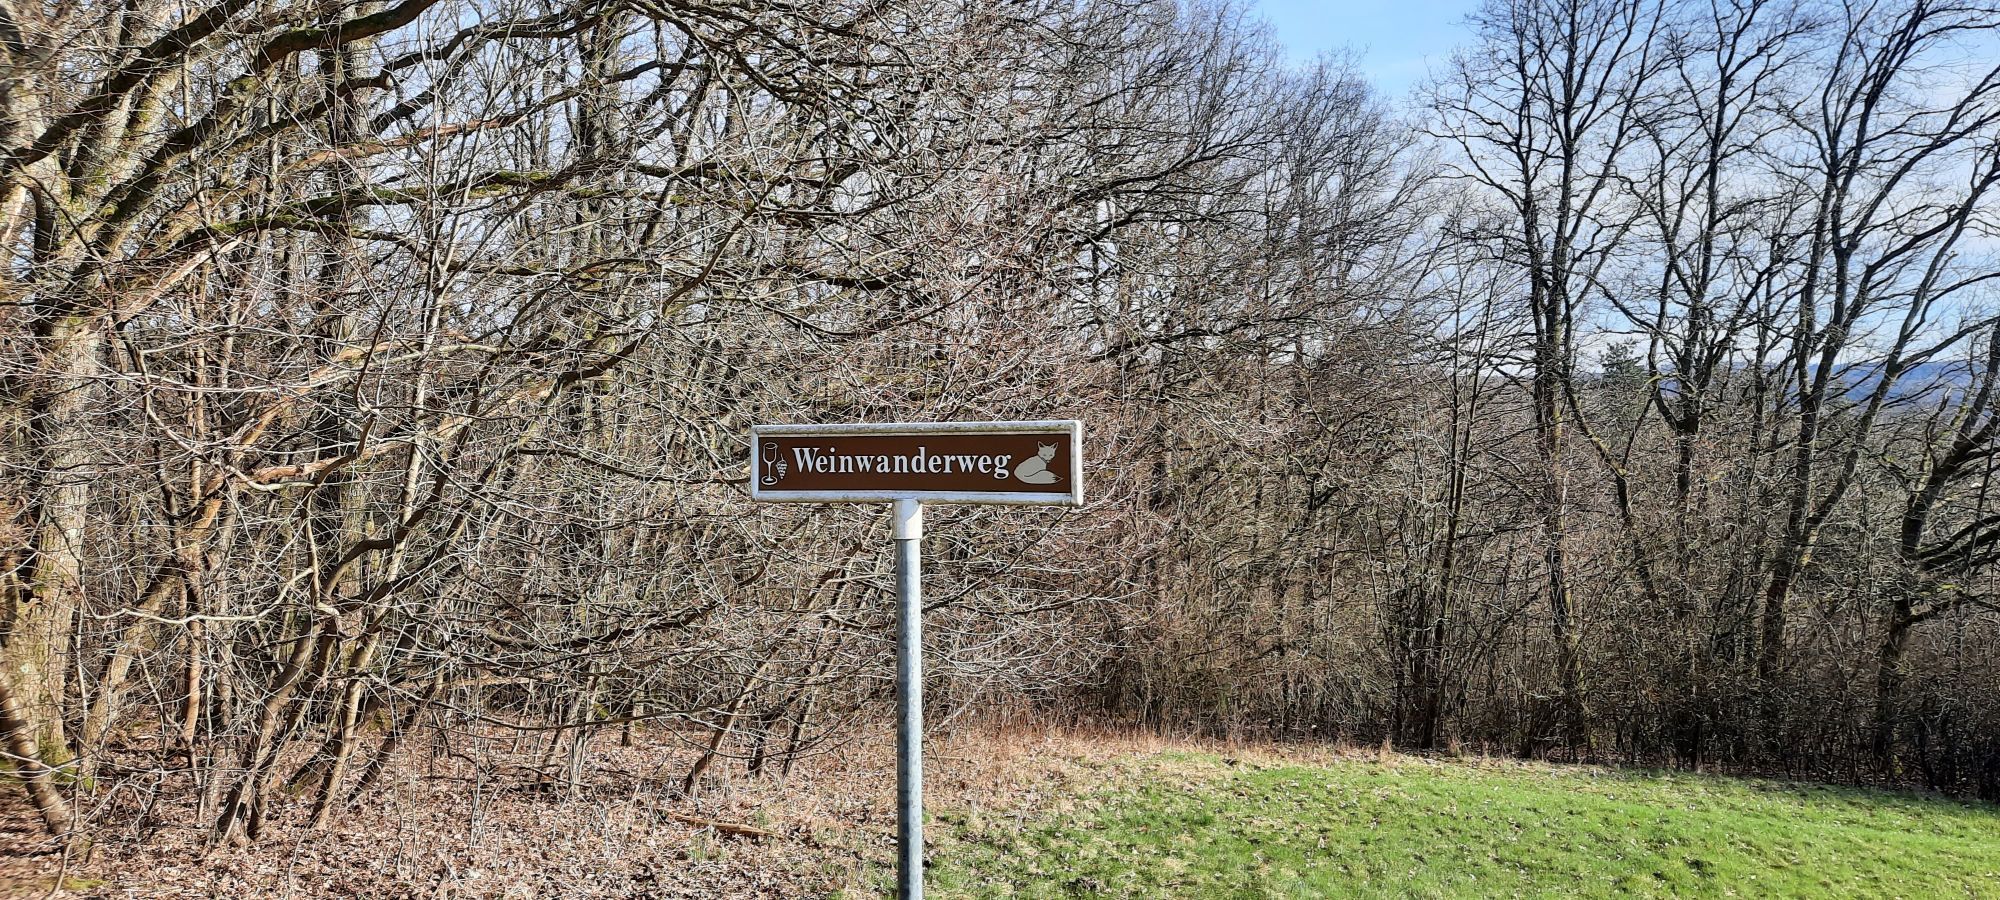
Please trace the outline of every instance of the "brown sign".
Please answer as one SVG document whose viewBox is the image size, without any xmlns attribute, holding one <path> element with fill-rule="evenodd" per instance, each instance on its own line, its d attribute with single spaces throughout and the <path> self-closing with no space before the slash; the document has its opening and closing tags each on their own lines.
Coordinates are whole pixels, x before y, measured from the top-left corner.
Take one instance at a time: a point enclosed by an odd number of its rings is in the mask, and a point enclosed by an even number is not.
<svg viewBox="0 0 2000 900">
<path fill-rule="evenodd" d="M 906 498 L 979 503 L 1081 503 L 1081 490 L 1077 459 L 1081 426 L 1066 422 L 939 423 L 898 425 L 760 426 L 753 428 L 752 493 L 756 500 L 822 502 L 887 500 Z"/>
</svg>

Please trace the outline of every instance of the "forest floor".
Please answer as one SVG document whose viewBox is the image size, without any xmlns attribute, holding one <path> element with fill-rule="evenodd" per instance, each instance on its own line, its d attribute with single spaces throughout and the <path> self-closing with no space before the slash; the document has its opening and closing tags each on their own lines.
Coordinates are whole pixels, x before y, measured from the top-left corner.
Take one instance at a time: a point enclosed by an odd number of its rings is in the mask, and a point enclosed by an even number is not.
<svg viewBox="0 0 2000 900">
<path fill-rule="evenodd" d="M 1132 734 L 1014 730 L 935 737 L 927 753 L 933 897 L 1476 897 L 1543 896 L 2000 897 L 2000 808 L 1890 792 L 1665 773 L 1163 739 Z M 619 747 L 614 734 L 595 749 L 596 776 L 578 791 L 523 789 L 520 778 L 480 777 L 465 753 L 411 760 L 381 793 L 322 832 L 304 828 L 304 808 L 282 807 L 265 839 L 248 848 L 205 850 L 188 796 L 129 787 L 104 799 L 92 844 L 64 856 L 39 839 L 17 788 L 0 793 L 0 897 L 650 897 L 865 898 L 885 896 L 894 855 L 893 764 L 884 733 L 801 763 L 787 779 L 710 776 L 694 799 L 672 799 L 691 754 L 685 739 L 643 732 L 637 747 Z"/>
</svg>

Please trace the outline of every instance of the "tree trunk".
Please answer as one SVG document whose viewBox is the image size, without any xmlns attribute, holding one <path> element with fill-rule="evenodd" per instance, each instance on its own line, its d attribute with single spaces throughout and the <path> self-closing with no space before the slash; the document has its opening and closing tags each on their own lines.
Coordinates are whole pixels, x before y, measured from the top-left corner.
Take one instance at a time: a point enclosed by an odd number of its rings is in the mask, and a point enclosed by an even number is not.
<svg viewBox="0 0 2000 900">
<path fill-rule="evenodd" d="M 9 753 L 19 758 L 14 768 L 50 835 L 65 835 L 74 824 L 71 809 L 54 783 L 54 771 L 39 758 L 34 734 L 7 677 L 0 673 L 0 734 Z"/>
<path fill-rule="evenodd" d="M 1886 773 L 1893 770 L 1897 711 L 1902 683 L 1902 662 L 1915 620 L 1910 592 L 1899 590 L 1893 601 L 1882 642 L 1877 652 L 1876 696 L 1872 746 L 1872 752 Z"/>
<path fill-rule="evenodd" d="M 11 591 L 0 644 L 0 666 L 10 683 L 19 734 L 43 764 L 56 770 L 74 757 L 65 734 L 65 684 L 74 619 L 82 600 L 83 543 L 87 526 L 90 451 L 85 438 L 92 390 L 89 376 L 102 342 L 102 324 L 93 317 L 59 312 L 36 330 L 48 349 L 43 365 L 48 384 L 32 401 L 29 427 L 30 457 L 36 461 L 40 483 L 28 495 L 36 501 L 29 582 Z"/>
</svg>

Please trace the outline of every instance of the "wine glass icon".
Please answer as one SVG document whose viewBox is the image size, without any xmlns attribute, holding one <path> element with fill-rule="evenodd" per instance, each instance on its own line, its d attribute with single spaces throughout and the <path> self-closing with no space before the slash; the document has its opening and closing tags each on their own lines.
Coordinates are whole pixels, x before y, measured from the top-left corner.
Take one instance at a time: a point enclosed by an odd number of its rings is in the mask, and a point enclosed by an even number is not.
<svg viewBox="0 0 2000 900">
<path fill-rule="evenodd" d="M 764 464 L 764 473 L 761 480 L 764 485 L 774 485 L 784 478 L 787 472 L 787 467 L 780 456 L 778 445 L 774 442 L 765 442 L 762 449 L 762 460 Z"/>
</svg>

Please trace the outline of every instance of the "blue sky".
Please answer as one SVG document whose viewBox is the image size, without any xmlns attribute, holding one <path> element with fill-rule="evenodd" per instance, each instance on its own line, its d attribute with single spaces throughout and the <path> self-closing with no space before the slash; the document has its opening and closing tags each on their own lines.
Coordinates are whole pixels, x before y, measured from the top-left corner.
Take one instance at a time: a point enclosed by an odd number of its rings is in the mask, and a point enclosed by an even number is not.
<svg viewBox="0 0 2000 900">
<path fill-rule="evenodd" d="M 1399 98 L 1425 75 L 1426 67 L 1439 68 L 1446 62 L 1452 49 L 1467 37 L 1460 20 L 1478 5 L 1477 0 L 1249 0 L 1250 9 L 1270 23 L 1272 33 L 1294 61 L 1309 61 L 1323 51 L 1351 48 L 1358 54 L 1360 67 L 1389 97 Z"/>
</svg>

